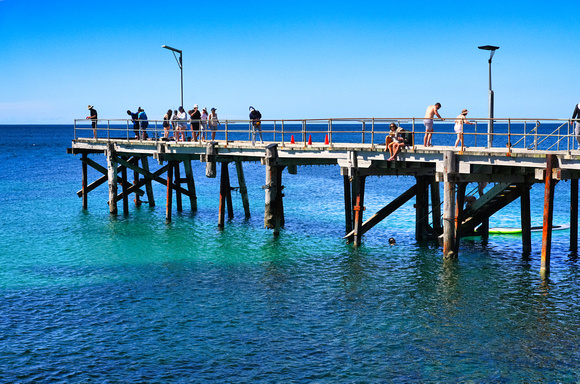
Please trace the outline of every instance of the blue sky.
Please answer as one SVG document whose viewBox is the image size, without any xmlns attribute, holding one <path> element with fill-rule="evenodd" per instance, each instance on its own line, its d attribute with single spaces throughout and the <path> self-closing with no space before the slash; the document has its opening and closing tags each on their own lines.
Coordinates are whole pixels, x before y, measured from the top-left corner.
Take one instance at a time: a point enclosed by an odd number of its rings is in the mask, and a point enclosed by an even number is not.
<svg viewBox="0 0 580 384">
<path fill-rule="evenodd" d="M 183 50 L 184 106 L 189 110 L 195 103 L 209 108 L 216 107 L 220 118 L 247 119 L 250 104 L 259 109 L 265 119 L 352 117 L 422 117 L 427 105 L 440 101 L 442 117 L 455 117 L 466 107 L 472 118 L 488 116 L 488 53 L 476 48 L 481 45 L 500 45 L 492 64 L 496 117 L 568 118 L 580 100 L 578 40 L 580 1 L 492 1 L 482 2 L 448 1 L 257 1 L 245 2 L 223 1 L 66 1 L 0 0 L 0 124 L 71 123 L 74 118 L 85 118 L 88 103 L 95 106 L 101 118 L 126 118 L 125 110 L 143 106 L 151 119 L 161 119 L 166 110 L 180 105 L 180 71 L 171 52 L 160 47 L 165 44 Z"/>
</svg>

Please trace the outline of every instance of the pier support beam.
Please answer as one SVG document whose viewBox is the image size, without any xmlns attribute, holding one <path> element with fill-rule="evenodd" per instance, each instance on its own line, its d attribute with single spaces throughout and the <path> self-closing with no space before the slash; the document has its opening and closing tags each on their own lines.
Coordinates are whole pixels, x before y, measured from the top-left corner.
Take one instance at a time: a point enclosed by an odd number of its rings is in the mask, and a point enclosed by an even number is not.
<svg viewBox="0 0 580 384">
<path fill-rule="evenodd" d="M 441 216 L 441 212 L 440 189 L 439 182 L 436 181 L 434 176 L 431 176 L 430 179 L 431 202 L 432 216 L 433 228 L 436 234 L 438 235 L 442 233 Z"/>
<path fill-rule="evenodd" d="M 462 182 L 457 185 L 457 197 L 455 207 L 455 242 L 453 247 L 453 251 L 457 258 L 459 249 L 460 239 L 459 233 L 461 232 L 461 227 L 463 220 L 463 213 L 465 200 L 465 196 L 467 184 L 468 183 Z"/>
<path fill-rule="evenodd" d="M 458 256 L 454 253 L 455 241 L 455 176 L 457 169 L 455 154 L 451 151 L 444 151 L 444 172 L 443 176 L 444 184 L 444 202 L 443 225 L 443 255 L 445 259 L 454 259 Z"/>
<path fill-rule="evenodd" d="M 545 277 L 549 274 L 550 268 L 551 247 L 552 229 L 553 210 L 554 198 L 554 190 L 557 180 L 553 180 L 552 170 L 558 166 L 558 162 L 557 155 L 546 155 L 547 163 L 545 174 L 545 187 L 544 202 L 543 225 L 542 242 L 541 263 L 540 274 Z"/>
<path fill-rule="evenodd" d="M 356 175 L 358 176 L 353 177 L 352 196 L 354 201 L 353 204 L 354 229 L 353 242 L 354 246 L 359 246 L 362 242 L 362 235 L 364 234 L 363 227 L 363 218 L 364 204 L 365 188 L 366 176 Z"/>
<path fill-rule="evenodd" d="M 192 169 L 191 160 L 185 160 L 183 161 L 187 184 L 190 195 L 190 204 L 192 213 L 197 211 L 197 198 L 196 194 L 195 183 Z"/>
<path fill-rule="evenodd" d="M 172 204 L 173 192 L 172 183 L 174 166 L 173 161 L 169 161 L 167 171 L 167 177 L 166 188 L 167 192 L 166 207 L 166 223 L 170 223 L 172 219 Z"/>
<path fill-rule="evenodd" d="M 427 229 L 428 225 L 429 213 L 428 194 L 429 196 L 428 188 L 430 180 L 429 181 L 429 176 L 416 176 L 416 201 L 415 205 L 416 217 L 416 227 L 415 234 L 416 240 L 421 241 L 427 240 L 429 233 Z"/>
<path fill-rule="evenodd" d="M 175 161 L 174 164 L 174 184 L 179 187 L 181 186 L 180 167 L 180 161 Z M 176 196 L 177 210 L 178 212 L 182 212 L 183 210 L 182 198 L 182 194 L 179 188 L 176 188 L 175 192 Z"/>
<path fill-rule="evenodd" d="M 122 167 L 121 173 L 122 177 L 122 192 L 123 208 L 123 212 L 126 216 L 129 212 L 128 186 L 127 175 L 127 169 L 126 167 Z M 123 159 L 127 160 L 126 158 Z"/>
<path fill-rule="evenodd" d="M 87 156 L 84 152 L 82 155 L 82 204 L 83 210 L 87 210 L 88 208 L 88 193 L 87 189 L 88 183 L 88 166 L 86 160 L 87 160 Z"/>
<path fill-rule="evenodd" d="M 532 252 L 531 239 L 531 222 L 530 199 L 530 186 L 527 182 L 519 185 L 521 197 L 520 196 L 521 208 L 521 216 L 522 238 L 522 252 L 524 255 L 528 255 Z"/>
<path fill-rule="evenodd" d="M 216 142 L 208 142 L 206 148 L 206 154 L 205 158 L 206 162 L 206 177 L 211 178 L 216 178 L 216 162 L 215 158 L 217 154 L 216 146 Z"/>
<path fill-rule="evenodd" d="M 117 181 L 118 167 L 117 163 L 114 159 L 115 155 L 114 150 L 114 144 L 110 143 L 107 147 L 106 155 L 107 161 L 108 178 L 109 194 L 109 209 L 111 214 L 115 215 L 118 213 L 117 206 L 117 198 L 118 188 Z"/>
<path fill-rule="evenodd" d="M 266 167 L 266 184 L 262 187 L 265 191 L 265 203 L 264 224 L 265 228 L 272 229 L 275 236 L 279 236 L 280 228 L 283 224 L 283 217 L 282 192 L 283 188 L 281 179 L 283 166 L 278 164 L 278 159 L 277 144 L 271 144 L 266 147 L 266 155 L 264 160 Z"/>
<path fill-rule="evenodd" d="M 228 214 L 228 218 L 231 219 L 234 217 L 232 205 L 231 193 L 231 189 L 229 175 L 228 164 L 227 162 L 221 162 L 220 186 L 219 209 L 219 213 L 218 228 L 224 228 L 225 222 L 225 211 L 227 205 Z"/>
<path fill-rule="evenodd" d="M 135 170 L 133 170 L 133 186 L 136 186 L 139 182 L 140 177 L 138 172 Z M 135 197 L 134 200 L 135 206 L 139 207 L 141 205 L 141 201 L 139 193 L 135 193 Z M 137 157 L 133 157 L 131 163 L 136 166 L 138 166 L 139 162 L 139 158 Z"/>
<path fill-rule="evenodd" d="M 349 175 L 343 175 L 343 184 L 344 192 L 345 226 L 346 230 L 345 233 L 348 234 L 353 230 L 352 211 L 351 185 L 350 179 Z"/>
<path fill-rule="evenodd" d="M 570 251 L 575 253 L 578 249 L 578 208 L 579 188 L 578 179 L 573 177 L 570 181 L 571 185 L 570 198 Z"/>
<path fill-rule="evenodd" d="M 239 190 L 242 198 L 242 202 L 246 219 L 250 218 L 250 208 L 248 194 L 243 170 L 243 166 L 241 161 L 235 161 L 237 175 L 239 186 Z"/>
<path fill-rule="evenodd" d="M 153 191 L 152 183 L 152 179 L 146 176 L 145 177 L 145 187 L 148 200 L 148 203 L 150 207 L 154 207 L 155 205 L 155 201 Z M 148 159 L 148 157 L 144 155 L 145 156 L 141 156 L 142 169 L 147 173 L 151 172 L 150 171 Z"/>
</svg>

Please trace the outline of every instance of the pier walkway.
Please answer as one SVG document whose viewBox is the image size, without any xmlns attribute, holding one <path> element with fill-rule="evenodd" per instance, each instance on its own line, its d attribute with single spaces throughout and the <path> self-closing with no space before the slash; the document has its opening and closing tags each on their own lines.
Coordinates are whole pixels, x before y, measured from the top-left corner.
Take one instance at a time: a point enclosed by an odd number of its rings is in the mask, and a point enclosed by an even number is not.
<svg viewBox="0 0 580 384">
<path fill-rule="evenodd" d="M 439 239 L 445 258 L 456 258 L 460 236 L 477 234 L 486 237 L 489 217 L 518 198 L 521 203 L 522 243 L 524 254 L 531 251 L 530 187 L 533 183 L 545 184 L 541 273 L 549 273 L 554 187 L 559 180 L 569 180 L 571 186 L 570 249 L 577 252 L 578 230 L 578 178 L 580 174 L 580 153 L 570 120 L 546 119 L 496 119 L 490 128 L 488 119 L 470 119 L 476 125 L 465 127 L 464 139 L 466 147 L 454 147 L 456 136 L 450 123 L 435 123 L 434 146 L 424 147 L 422 118 L 352 119 L 278 120 L 262 121 L 263 144 L 249 121 L 223 120 L 217 128 L 214 141 L 176 141 L 164 138 L 163 122 L 150 120 L 146 132 L 135 132 L 131 120 L 98 120 L 95 139 L 92 126 L 85 120 L 75 120 L 74 141 L 67 152 L 80 156 L 83 168 L 82 188 L 78 193 L 86 210 L 88 192 L 105 183 L 109 184 L 109 212 L 117 214 L 117 201 L 123 201 L 123 211 L 128 212 L 128 197 L 132 192 L 138 205 L 141 197 L 147 194 L 147 203 L 154 205 L 152 182 L 162 183 L 167 189 L 166 220 L 171 221 L 174 192 L 178 211 L 182 209 L 182 195 L 188 196 L 192 211 L 197 209 L 194 178 L 190 161 L 200 161 L 206 163 L 206 177 L 215 177 L 220 163 L 220 198 L 218 226 L 224 227 L 225 211 L 233 218 L 228 163 L 235 163 L 245 213 L 249 217 L 249 204 L 243 172 L 243 162 L 261 162 L 265 167 L 265 201 L 264 224 L 277 235 L 284 224 L 282 171 L 285 167 L 292 175 L 303 165 L 338 165 L 344 181 L 345 239 L 359 245 L 363 234 L 415 196 L 417 240 Z M 371 176 L 391 176 L 415 176 L 416 184 L 382 209 L 363 221 L 365 178 Z M 391 121 L 407 130 L 412 140 L 390 161 L 385 142 Z M 466 196 L 467 183 L 479 183 L 481 190 L 479 196 Z M 104 175 L 90 184 L 87 179 L 88 165 Z M 98 154 L 106 156 L 106 164 L 102 165 L 88 156 Z M 152 173 L 149 168 L 149 158 L 157 161 L 161 167 Z M 126 174 L 133 171 L 133 181 Z M 186 132 L 192 137 L 189 123 Z M 174 137 L 173 127 L 167 136 Z M 443 204 L 440 197 L 442 182 Z M 181 177 L 182 166 L 185 177 Z"/>
</svg>

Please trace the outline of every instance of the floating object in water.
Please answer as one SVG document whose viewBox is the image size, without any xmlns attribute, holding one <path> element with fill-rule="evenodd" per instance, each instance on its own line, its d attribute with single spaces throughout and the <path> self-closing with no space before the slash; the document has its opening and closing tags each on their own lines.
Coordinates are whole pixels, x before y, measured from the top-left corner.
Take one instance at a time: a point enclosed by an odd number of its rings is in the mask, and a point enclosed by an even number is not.
<svg viewBox="0 0 580 384">
<path fill-rule="evenodd" d="M 496 227 L 488 229 L 490 234 L 522 234 L 522 229 L 517 227 Z M 556 225 L 552 227 L 552 230 L 563 230 L 568 229 L 571 227 L 567 225 Z M 544 228 L 541 226 L 530 227 L 532 232 L 541 232 Z"/>
</svg>

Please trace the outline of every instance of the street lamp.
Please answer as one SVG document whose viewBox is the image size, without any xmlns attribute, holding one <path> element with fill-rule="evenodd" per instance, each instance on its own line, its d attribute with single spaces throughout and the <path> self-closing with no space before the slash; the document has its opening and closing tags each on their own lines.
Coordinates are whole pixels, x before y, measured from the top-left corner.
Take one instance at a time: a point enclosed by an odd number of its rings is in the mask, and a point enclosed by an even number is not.
<svg viewBox="0 0 580 384">
<path fill-rule="evenodd" d="M 478 49 L 486 50 L 490 51 L 490 57 L 488 61 L 489 65 L 489 113 L 488 136 L 488 147 L 491 148 L 493 140 L 493 128 L 494 106 L 494 94 L 492 88 L 491 71 L 491 67 L 492 59 L 496 50 L 500 48 L 496 46 L 487 45 L 485 46 L 479 46 Z"/>
<path fill-rule="evenodd" d="M 181 71 L 181 104 L 179 105 L 183 106 L 183 78 L 182 57 L 182 51 L 171 47 L 166 45 L 162 45 L 162 48 L 164 48 L 172 51 L 176 60 Z M 175 53 L 179 53 L 179 60 L 177 57 Z"/>
</svg>

